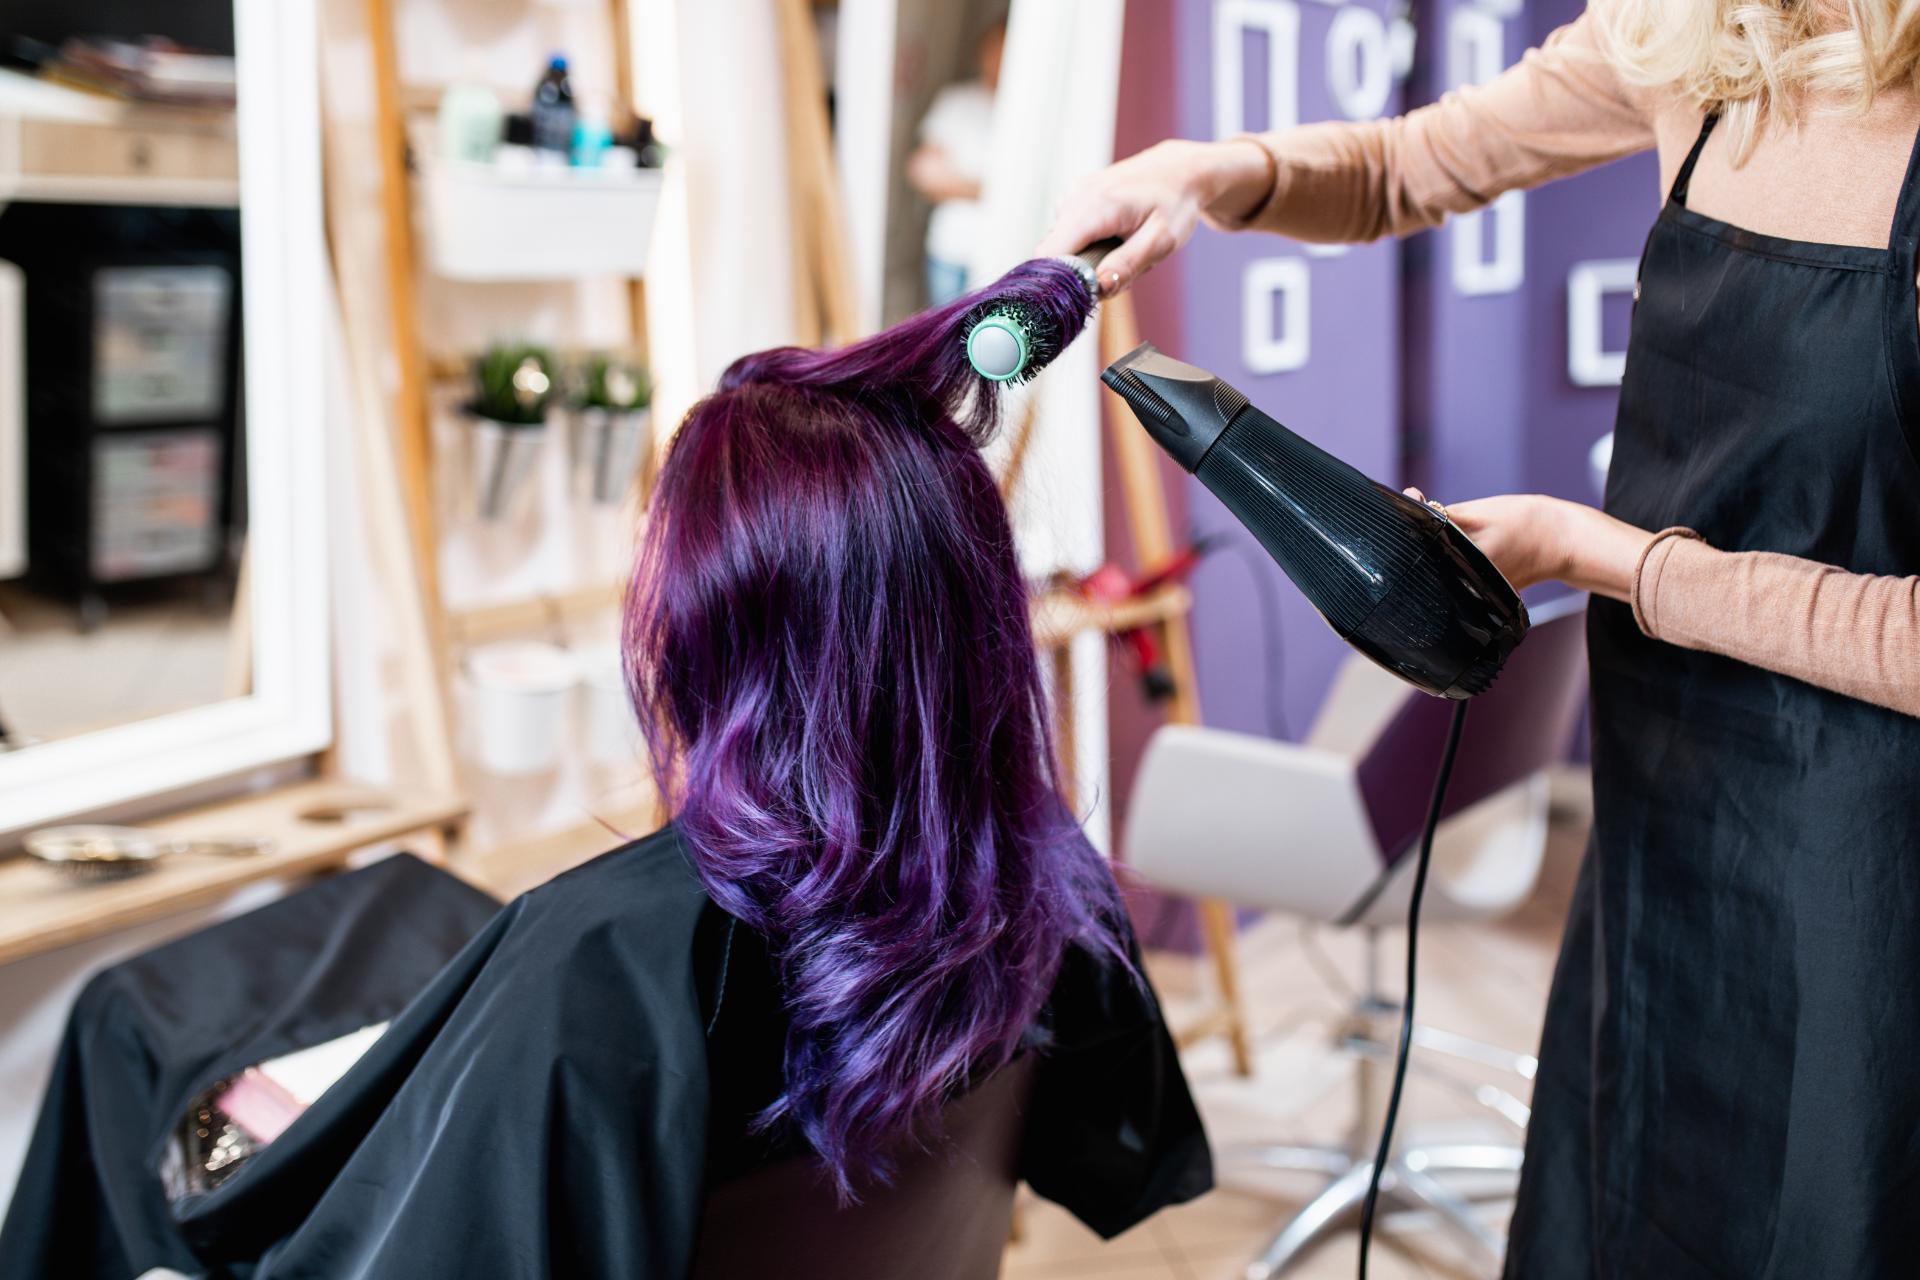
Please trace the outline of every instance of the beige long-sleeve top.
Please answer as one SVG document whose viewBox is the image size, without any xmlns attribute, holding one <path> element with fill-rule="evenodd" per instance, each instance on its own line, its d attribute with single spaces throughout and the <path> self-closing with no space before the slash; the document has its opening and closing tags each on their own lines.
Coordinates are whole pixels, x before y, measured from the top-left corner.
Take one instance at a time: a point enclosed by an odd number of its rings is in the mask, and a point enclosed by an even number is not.
<svg viewBox="0 0 1920 1280">
<path fill-rule="evenodd" d="M 1649 219 L 1702 127 L 1701 113 L 1675 97 L 1625 84 L 1602 52 L 1596 17 L 1588 12 L 1486 85 L 1461 89 L 1401 118 L 1366 122 L 1314 124 L 1258 138 L 1275 160 L 1275 188 L 1247 224 L 1307 241 L 1356 242 L 1433 227 L 1450 214 L 1479 208 L 1506 190 L 1530 187 L 1653 147 L 1658 148 L 1661 190 L 1650 194 Z M 1718 551 L 1695 538 L 1670 536 L 1658 540 L 1643 558 L 1633 591 L 1635 615 L 1646 634 L 1681 646 L 1718 653 L 1913 715 L 1920 715 L 1920 577 L 1863 576 L 1805 559 L 1769 553 Z M 1809 101 L 1797 128 L 1772 127 L 1738 169 L 1729 164 L 1726 129 L 1712 133 L 1691 180 L 1688 204 L 1702 214 L 1761 233 L 1799 240 L 1884 247 L 1888 240 L 1902 178 L 1920 126 L 1920 98 L 1905 88 L 1881 92 L 1865 116 Z"/>
</svg>

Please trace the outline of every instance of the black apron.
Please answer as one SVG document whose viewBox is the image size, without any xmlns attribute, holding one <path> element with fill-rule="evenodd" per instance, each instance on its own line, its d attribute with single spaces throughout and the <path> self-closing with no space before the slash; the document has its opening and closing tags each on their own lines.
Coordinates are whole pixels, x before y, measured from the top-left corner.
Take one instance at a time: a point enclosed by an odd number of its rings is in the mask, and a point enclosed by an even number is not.
<svg viewBox="0 0 1920 1280">
<path fill-rule="evenodd" d="M 1590 607 L 1595 823 L 1554 981 L 1506 1273 L 1521 1280 L 1876 1277 L 1920 1275 L 1920 793 L 1920 721 L 1731 660 L 1645 638 L 1626 605 L 1596 598 Z M 1920 571 L 1920 346 L 1915 280 L 1920 197 L 1911 160 L 1887 250 L 1806 243 L 1753 234 L 1688 210 L 1687 184 L 1714 121 L 1708 118 L 1644 247 L 1605 510 L 1644 529 L 1689 525 L 1716 548 L 1781 552 L 1871 575 Z"/>
</svg>

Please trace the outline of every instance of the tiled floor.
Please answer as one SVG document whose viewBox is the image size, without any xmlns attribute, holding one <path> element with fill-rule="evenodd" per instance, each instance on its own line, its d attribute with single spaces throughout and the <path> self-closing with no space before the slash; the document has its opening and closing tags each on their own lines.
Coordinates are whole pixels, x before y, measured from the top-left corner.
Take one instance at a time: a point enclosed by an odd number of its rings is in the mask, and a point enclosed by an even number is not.
<svg viewBox="0 0 1920 1280">
<path fill-rule="evenodd" d="M 1186 1063 L 1217 1151 L 1234 1142 L 1339 1139 L 1353 1124 L 1349 1065 L 1329 1048 L 1329 1036 L 1346 1003 L 1336 983 L 1352 987 L 1362 971 L 1362 943 L 1356 934 L 1328 929 L 1309 936 L 1295 920 L 1270 916 L 1247 929 L 1239 944 L 1243 977 L 1259 1042 L 1257 1078 L 1236 1081 L 1219 1044 L 1195 1046 Z M 1221 1188 L 1192 1204 L 1169 1210 L 1111 1242 L 1102 1242 L 1061 1210 L 1027 1196 L 1022 1200 L 1020 1237 L 1006 1255 L 1005 1279 L 1237 1280 L 1284 1220 L 1318 1188 L 1312 1179 L 1291 1175 L 1257 1175 L 1223 1155 L 1217 1162 Z M 1555 781 L 1555 813 L 1545 874 L 1532 900 L 1504 921 L 1466 926 L 1431 926 L 1422 932 L 1418 1010 L 1420 1022 L 1528 1053 L 1535 1047 L 1564 912 L 1589 820 L 1584 775 L 1571 771 Z M 1376 1239 L 1371 1272 L 1379 1280 L 1465 1280 L 1485 1274 L 1436 1230 L 1391 1220 Z M 1413 1132 L 1441 1130 L 1517 1143 L 1519 1133 L 1472 1102 L 1416 1077 L 1410 1080 L 1400 1124 Z M 1332 1240 L 1288 1272 L 1288 1280 L 1343 1280 L 1356 1274 L 1355 1240 L 1351 1233 Z M 1151 966 L 1175 1023 L 1201 992 L 1197 968 L 1183 959 L 1155 956 Z M 1382 938 L 1382 973 L 1398 974 L 1404 966 L 1403 934 Z M 1493 1204 L 1488 1221 L 1503 1227 L 1509 1205 Z M 1496 1074 L 1467 1071 L 1475 1082 L 1500 1082 Z M 1524 1101 L 1526 1087 L 1510 1082 Z"/>
</svg>

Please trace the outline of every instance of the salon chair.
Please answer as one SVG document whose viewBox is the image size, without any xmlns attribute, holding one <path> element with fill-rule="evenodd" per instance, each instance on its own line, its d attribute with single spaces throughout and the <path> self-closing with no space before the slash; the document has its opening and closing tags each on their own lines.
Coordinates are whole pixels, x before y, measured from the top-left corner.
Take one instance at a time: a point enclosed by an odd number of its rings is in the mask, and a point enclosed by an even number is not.
<svg viewBox="0 0 1920 1280">
<path fill-rule="evenodd" d="M 912 1277 L 916 1280 L 995 1280 L 1008 1239 L 1031 1074 L 1031 1058 L 1022 1057 L 945 1109 L 945 1139 L 901 1157 L 893 1184 L 843 1208 L 831 1183 L 812 1157 L 790 1159 L 721 1185 L 708 1193 L 693 1280 L 846 1280 L 850 1277 Z"/>
<path fill-rule="evenodd" d="M 1251 1280 L 1277 1276 L 1314 1243 L 1355 1223 L 1371 1175 L 1379 1121 L 1389 1088 L 1401 1008 L 1379 990 L 1378 930 L 1406 923 L 1415 851 L 1453 704 L 1413 690 L 1357 655 L 1344 663 L 1310 734 L 1301 745 L 1188 725 L 1163 727 L 1148 744 L 1136 782 L 1124 847 L 1128 864 L 1158 886 L 1181 895 L 1294 914 L 1315 924 L 1362 929 L 1366 938 L 1365 981 L 1335 1037 L 1339 1049 L 1355 1057 L 1356 1125 L 1346 1144 L 1220 1147 L 1223 1162 L 1326 1175 L 1330 1184 L 1291 1219 L 1245 1274 Z M 1585 693 L 1584 596 L 1570 596 L 1532 610 L 1533 627 L 1492 688 L 1472 702 L 1436 843 L 1422 912 L 1425 922 L 1485 920 L 1508 913 L 1531 894 L 1543 861 L 1548 825 L 1547 770 L 1563 757 Z M 1505 1244 L 1475 1213 L 1474 1197 L 1511 1193 L 1522 1156 L 1519 1142 L 1399 1144 L 1382 1179 L 1383 1207 L 1422 1210 L 1436 1218 L 1477 1260 L 1496 1269 Z M 1529 1109 L 1508 1090 L 1463 1079 L 1433 1061 L 1435 1053 L 1532 1079 L 1534 1058 L 1419 1025 L 1410 1072 L 1458 1090 L 1523 1132 Z"/>
</svg>

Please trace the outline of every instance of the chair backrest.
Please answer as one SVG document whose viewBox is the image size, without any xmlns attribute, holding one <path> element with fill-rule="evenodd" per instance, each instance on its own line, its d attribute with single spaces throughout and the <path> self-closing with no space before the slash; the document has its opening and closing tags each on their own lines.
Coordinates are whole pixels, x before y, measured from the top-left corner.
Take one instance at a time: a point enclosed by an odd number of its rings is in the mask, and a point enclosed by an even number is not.
<svg viewBox="0 0 1920 1280">
<path fill-rule="evenodd" d="M 1033 1066 L 1027 1054 L 945 1108 L 943 1140 L 900 1159 L 894 1183 L 843 1209 L 815 1158 L 793 1159 L 761 1169 L 713 1189 L 708 1196 L 693 1275 L 696 1280 L 845 1280 L 852 1277 L 913 1277 L 917 1280 L 993 1280 L 998 1277 L 1009 1230 Z"/>
<path fill-rule="evenodd" d="M 1569 742 L 1585 690 L 1585 595 L 1558 598 L 1531 611 L 1532 626 L 1489 690 L 1472 700 L 1442 815 L 1448 817 L 1558 762 Z M 1392 867 L 1418 840 L 1455 704 L 1408 689 L 1399 709 L 1356 765 L 1360 790 L 1386 865 Z"/>
</svg>

